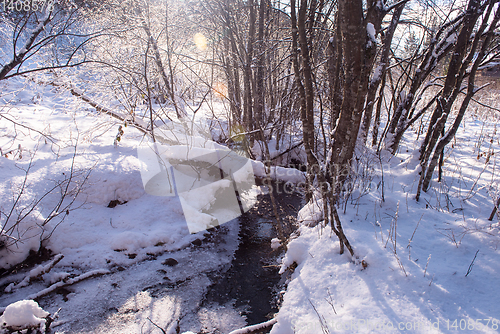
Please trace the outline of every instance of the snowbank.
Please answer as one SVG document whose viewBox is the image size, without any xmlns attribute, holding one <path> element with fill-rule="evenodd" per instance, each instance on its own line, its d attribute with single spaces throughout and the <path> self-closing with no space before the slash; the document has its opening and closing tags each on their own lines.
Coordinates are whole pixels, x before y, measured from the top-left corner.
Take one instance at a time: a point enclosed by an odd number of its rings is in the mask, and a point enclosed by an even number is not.
<svg viewBox="0 0 500 334">
<path fill-rule="evenodd" d="M 339 255 L 339 244 L 336 236 L 322 220 L 321 199 L 317 198 L 300 210 L 298 236 L 288 244 L 288 251 L 282 260 L 280 272 L 292 271 L 282 305 L 271 334 L 306 333 L 386 333 L 390 332 L 445 333 L 464 330 L 477 333 L 496 333 L 500 325 L 500 290 L 497 286 L 497 278 L 500 274 L 500 225 L 487 220 L 499 191 L 495 158 L 489 152 L 500 150 L 494 123 L 468 119 L 459 134 L 453 149 L 445 153 L 455 165 L 446 165 L 442 184 L 434 181 L 432 190 L 422 194 L 421 202 L 415 202 L 414 195 L 419 176 L 418 162 L 413 152 L 419 148 L 413 137 L 405 140 L 397 157 L 382 154 L 383 164 L 376 163 L 373 184 L 377 185 L 365 193 L 355 191 L 345 207 L 345 212 L 338 210 L 347 237 L 353 246 L 356 256 Z M 384 165 L 384 184 L 385 202 L 382 198 L 380 165 Z"/>
</svg>

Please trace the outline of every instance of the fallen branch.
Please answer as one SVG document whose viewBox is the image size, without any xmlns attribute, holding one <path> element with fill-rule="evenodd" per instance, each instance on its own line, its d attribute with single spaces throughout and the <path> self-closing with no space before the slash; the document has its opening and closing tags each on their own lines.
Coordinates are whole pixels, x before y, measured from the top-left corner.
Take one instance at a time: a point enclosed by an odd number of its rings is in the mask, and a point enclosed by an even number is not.
<svg viewBox="0 0 500 334">
<path fill-rule="evenodd" d="M 113 117 L 121 121 L 129 123 L 140 131 L 145 134 L 149 134 L 149 130 L 146 129 L 142 126 L 125 115 L 113 111 L 101 105 L 94 101 L 89 97 L 85 95 L 82 91 L 74 87 L 70 87 L 69 90 L 71 94 L 79 98 L 93 107 L 99 112 L 104 113 Z M 62 85 L 54 84 L 60 86 L 66 87 Z"/>
<path fill-rule="evenodd" d="M 35 300 L 40 298 L 62 287 L 69 286 L 89 278 L 109 274 L 111 271 L 104 269 L 97 269 L 99 270 L 94 270 L 80 275 L 73 278 L 68 278 L 62 281 L 55 283 L 47 288 L 42 290 L 37 293 L 29 295 L 26 299 L 30 299 Z M 6 307 L 0 307 L 0 316 L 5 311 Z"/>
<path fill-rule="evenodd" d="M 283 152 L 280 153 L 272 158 L 271 159 L 271 160 L 275 160 L 291 151 L 300 146 L 303 144 L 303 141 L 300 141 L 300 142 L 292 146 Z"/>
<path fill-rule="evenodd" d="M 127 124 L 131 125 L 144 134 L 150 137 L 155 141 L 159 141 L 160 143 L 165 144 L 174 145 L 179 143 L 163 137 L 155 133 L 154 138 L 151 130 L 142 125 L 133 118 L 114 111 L 94 101 L 89 97 L 85 95 L 82 91 L 75 87 L 68 87 L 54 83 L 54 85 L 63 87 L 69 90 L 71 94 L 79 98 L 93 107 L 99 112 L 106 114 L 123 122 Z"/>
<path fill-rule="evenodd" d="M 9 293 L 14 289 L 27 286 L 34 281 L 40 279 L 43 274 L 49 273 L 54 266 L 64 258 L 63 254 L 58 254 L 47 264 L 43 266 L 41 265 L 31 270 L 27 276 L 23 280 L 17 284 L 11 283 L 5 288 L 5 292 Z"/>
<path fill-rule="evenodd" d="M 77 283 L 88 278 L 108 274 L 111 272 L 105 269 L 97 269 L 99 270 L 94 270 L 83 274 L 73 278 L 68 278 L 62 281 L 58 282 L 39 292 L 28 296 L 28 299 L 32 299 L 34 300 L 46 295 L 54 291 L 59 288 Z"/>
<path fill-rule="evenodd" d="M 274 318 L 270 320 L 259 324 L 249 326 L 239 329 L 233 331 L 228 334 L 250 334 L 259 332 L 265 329 L 267 329 L 271 327 L 278 322 L 278 321 Z"/>
<path fill-rule="evenodd" d="M 44 82 L 44 84 L 49 84 L 55 87 L 58 87 L 66 89 L 74 96 L 80 99 L 95 108 L 98 112 L 106 114 L 114 118 L 123 122 L 131 125 L 137 129 L 144 134 L 151 136 L 151 132 L 147 128 L 140 124 L 131 117 L 118 112 L 112 110 L 106 107 L 91 99 L 89 96 L 85 95 L 83 91 L 75 87 L 71 84 L 59 83 L 55 80 L 50 82 Z"/>
</svg>

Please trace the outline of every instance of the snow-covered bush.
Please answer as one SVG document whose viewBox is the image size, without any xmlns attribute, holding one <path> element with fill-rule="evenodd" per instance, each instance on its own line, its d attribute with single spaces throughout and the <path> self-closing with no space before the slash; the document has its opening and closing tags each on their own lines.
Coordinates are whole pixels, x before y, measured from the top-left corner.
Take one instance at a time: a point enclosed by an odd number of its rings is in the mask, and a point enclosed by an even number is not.
<svg viewBox="0 0 500 334">
<path fill-rule="evenodd" d="M 77 170 L 74 165 L 75 152 L 69 162 L 69 171 L 63 174 L 62 179 L 54 180 L 52 184 L 47 184 L 35 182 L 39 174 L 34 172 L 35 176 L 29 175 L 34 164 L 34 152 L 29 162 L 17 164 L 5 158 L 0 158 L 3 160 L 1 166 L 14 176 L 0 188 L 0 194 L 4 198 L 12 197 L 10 202 L 3 202 L 0 206 L 0 268 L 9 268 L 26 259 L 31 251 L 38 252 L 44 247 L 56 228 L 63 222 L 73 209 L 73 204 L 91 172 Z M 19 176 L 16 169 L 20 169 L 24 171 L 24 176 Z"/>
</svg>

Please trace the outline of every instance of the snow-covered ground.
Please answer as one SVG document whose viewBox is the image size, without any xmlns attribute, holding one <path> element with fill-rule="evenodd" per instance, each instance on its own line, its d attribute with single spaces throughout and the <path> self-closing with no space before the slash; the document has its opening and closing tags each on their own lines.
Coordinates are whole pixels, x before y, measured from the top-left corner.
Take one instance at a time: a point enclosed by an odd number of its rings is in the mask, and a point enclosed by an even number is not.
<svg viewBox="0 0 500 334">
<path fill-rule="evenodd" d="M 17 210 L 12 211 L 11 217 L 25 217 L 14 230 L 3 224 L 4 241 L 9 246 L 0 248 L 0 266 L 5 268 L 22 260 L 45 239 L 44 246 L 64 256 L 52 269 L 44 266 L 20 270 L 0 278 L 0 309 L 20 300 L 30 299 L 52 285 L 56 294 L 38 299 L 44 310 L 53 314 L 61 307 L 54 331 L 60 333 L 160 333 L 157 325 L 174 334 L 178 328 L 205 333 L 226 333 L 245 325 L 244 317 L 231 305 L 200 306 L 200 301 L 211 283 L 210 277 L 228 266 L 237 247 L 238 224 L 224 224 L 214 242 L 212 233 L 189 233 L 180 198 L 152 196 L 144 191 L 137 149 L 144 135 L 129 125 L 115 146 L 120 121 L 99 113 L 64 90 L 28 82 L 10 80 L 1 86 L 0 124 L 2 156 L 0 160 L 0 207 L 2 224 L 18 198 Z M 432 182 L 433 188 L 416 203 L 414 197 L 419 176 L 415 151 L 418 147 L 417 135 L 409 132 L 396 157 L 384 154 L 379 158 L 369 151 L 361 153 L 360 165 L 369 166 L 365 191 L 356 190 L 339 212 L 346 234 L 355 250 L 356 258 L 339 254 L 338 242 L 328 226 L 307 227 L 308 221 L 320 218 L 313 204 L 301 211 L 302 222 L 283 259 L 282 269 L 294 268 L 272 333 L 315 333 L 458 332 L 497 332 L 500 320 L 500 290 L 497 283 L 500 272 L 500 239 L 498 219 L 487 220 L 500 189 L 496 154 L 500 148 L 495 119 L 476 115 L 468 118 L 458 132 L 457 139 L 446 153 L 443 183 Z M 296 182 L 301 180 L 302 174 L 289 175 L 287 170 L 277 169 L 273 174 Z M 56 289 L 60 283 L 91 273 L 97 276 Z M 24 310 L 35 310 L 41 316 L 45 314 L 30 303 L 23 303 Z M 263 165 L 254 162 L 254 173 L 263 175 Z M 67 195 L 55 211 L 62 192 Z M 45 138 L 36 131 L 51 135 Z"/>
<path fill-rule="evenodd" d="M 65 212 L 51 212 L 60 197 L 59 188 L 48 194 L 25 220 L 38 220 L 39 226 L 51 215 L 59 215 L 43 227 L 27 231 L 28 235 L 12 235 L 23 242 L 18 251 L 3 252 L 0 261 L 1 267 L 6 267 L 23 259 L 29 249 L 25 243 L 30 243 L 32 249 L 37 249 L 42 231 L 46 237 L 64 217 L 64 222 L 57 227 L 50 239 L 50 247 L 54 253 L 63 253 L 65 257 L 59 264 L 65 266 L 77 266 L 83 269 L 104 267 L 110 263 L 118 265 L 128 265 L 146 258 L 148 253 L 179 249 L 189 244 L 195 237 L 188 232 L 177 197 L 152 196 L 145 193 L 141 179 L 141 163 L 137 156 L 137 144 L 142 138 L 142 134 L 128 126 L 118 145 L 113 145 L 119 124 L 110 118 L 95 113 L 83 103 L 70 98 L 68 92 L 29 83 L 29 87 L 20 87 L 13 107 L 1 109 L 4 116 L 29 126 L 36 130 L 51 134 L 50 138 L 45 138 L 33 131 L 18 126 L 14 127 L 9 121 L 2 119 L 2 147 L 5 151 L 9 148 L 8 141 L 15 141 L 14 152 L 0 158 L 0 166 L 2 178 L 0 189 L 2 212 L 9 212 L 24 180 L 25 170 L 29 169 L 24 191 L 19 201 L 22 207 L 30 208 L 32 203 L 60 182 L 65 188 L 68 179 L 73 174 L 68 193 L 61 208 L 79 191 L 75 203 Z M 117 201 L 124 204 L 109 208 L 110 201 Z M 33 96 L 41 99 L 36 103 L 32 103 Z"/>
<path fill-rule="evenodd" d="M 496 154 L 500 148 L 496 117 L 475 114 L 464 122 L 453 145 L 446 152 L 443 183 L 433 182 L 433 187 L 416 202 L 414 198 L 419 176 L 417 159 L 413 155 L 418 148 L 415 133 L 409 133 L 397 156 L 383 155 L 380 160 L 369 152 L 363 155 L 375 170 L 371 182 L 372 188 L 362 197 L 358 191 L 349 201 L 344 213 L 340 215 L 347 236 L 354 247 L 356 259 L 347 254 L 339 256 L 339 243 L 329 227 L 319 224 L 312 228 L 302 225 L 298 231 L 299 237 L 290 242 L 281 271 L 296 263 L 272 334 L 303 333 L 373 333 L 402 332 L 431 333 L 465 332 L 476 333 L 494 333 L 500 330 L 500 290 L 497 285 L 500 274 L 500 227 L 496 216 L 492 222 L 487 220 L 500 193 L 499 170 Z M 306 223 L 316 220 L 321 216 L 314 205 L 308 205 L 299 214 Z M 381 165 L 384 169 L 384 201 L 382 201 L 381 176 Z"/>
<path fill-rule="evenodd" d="M 2 100 L 0 125 L 2 133 L 0 146 L 3 150 L 0 159 L 0 206 L 4 239 L 8 246 L 0 248 L 0 267 L 7 268 L 24 260 L 31 249 L 37 251 L 41 242 L 54 253 L 65 256 L 45 273 L 43 265 L 30 271 L 20 270 L 0 278 L 0 309 L 23 299 L 29 299 L 49 287 L 65 297 L 42 299 L 40 303 L 52 315 L 61 307 L 58 330 L 62 333 L 76 332 L 101 333 L 133 333 L 155 331 L 155 324 L 174 331 L 181 320 L 184 327 L 196 329 L 217 328 L 227 331 L 244 326 L 244 318 L 228 304 L 227 309 L 214 306 L 219 316 L 225 314 L 225 320 L 215 320 L 210 315 L 214 310 L 209 307 L 200 308 L 200 302 L 211 282 L 207 276 L 222 270 L 230 264 L 238 244 L 238 224 L 233 221 L 217 231 L 218 242 L 210 242 L 213 232 L 190 233 L 179 196 L 151 196 L 144 191 L 137 148 L 143 139 L 143 134 L 131 127 L 124 127 L 124 133 L 115 145 L 118 128 L 122 123 L 110 117 L 99 114 L 64 90 L 29 82 L 11 80 L 2 84 Z M 82 275 L 105 274 L 72 285 L 63 284 Z M 7 224 L 6 219 L 16 201 L 17 207 Z M 158 291 L 169 291 L 150 297 L 156 286 Z M 56 208 L 62 193 L 66 194 L 61 206 Z M 179 263 L 174 266 L 166 260 L 172 258 Z M 24 218 L 12 229 L 18 217 Z M 204 201 L 210 200 L 209 194 L 205 193 Z M 50 135 L 45 138 L 38 131 Z"/>
</svg>

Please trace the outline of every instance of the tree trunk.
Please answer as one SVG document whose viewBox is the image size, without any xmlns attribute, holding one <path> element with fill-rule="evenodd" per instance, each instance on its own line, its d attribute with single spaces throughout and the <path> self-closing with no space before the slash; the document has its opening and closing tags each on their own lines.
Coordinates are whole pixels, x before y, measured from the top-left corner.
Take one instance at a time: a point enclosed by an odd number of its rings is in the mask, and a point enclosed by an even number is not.
<svg viewBox="0 0 500 334">
<path fill-rule="evenodd" d="M 464 23 L 459 33 L 449 65 L 446 80 L 433 115 L 433 119 L 437 119 L 435 126 L 429 128 L 426 138 L 429 138 L 426 148 L 422 147 L 426 151 L 421 151 L 421 173 L 416 196 L 418 202 L 422 190 L 427 191 L 432 173 L 428 176 L 427 165 L 438 140 L 442 132 L 454 101 L 459 92 L 464 73 L 470 61 L 474 55 L 475 49 L 471 50 L 469 54 L 469 58 L 464 61 L 467 50 L 467 46 L 477 20 L 482 12 L 479 0 L 470 0 L 464 20 Z M 434 155 L 429 166 L 432 167 L 432 172 L 437 164 L 439 157 L 439 153 L 454 135 L 453 130 L 455 123 L 450 132 L 448 132 L 451 136 L 443 140 Z M 462 105 L 464 113 L 468 104 L 467 97 L 464 101 L 467 105 Z M 463 116 L 458 115 L 456 121 L 458 121 L 457 128 Z"/>
<path fill-rule="evenodd" d="M 334 134 L 330 156 L 329 171 L 333 172 L 331 176 L 335 189 L 334 194 L 335 198 L 334 203 L 336 204 L 342 190 L 343 185 L 350 172 L 350 162 L 354 152 L 361 121 L 363 108 L 368 89 L 368 77 L 373 65 L 376 52 L 376 44 L 368 40 L 366 24 L 373 23 L 377 32 L 380 27 L 380 23 L 384 13 L 376 11 L 374 16 L 372 11 L 376 6 L 370 7 L 368 11 L 375 17 L 368 21 L 363 18 L 363 2 L 359 0 L 354 1 L 342 0 L 339 4 L 339 18 L 342 35 L 342 45 L 344 61 L 344 70 L 345 76 L 340 117 Z M 369 13 L 366 17 L 372 17 Z"/>
<path fill-rule="evenodd" d="M 246 60 L 244 68 L 244 125 L 247 132 L 250 132 L 254 130 L 253 117 L 252 84 L 252 70 L 253 50 L 255 30 L 255 13 L 254 2 L 253 0 L 249 0 L 248 4 L 250 12 L 249 21 L 249 33 L 246 50 Z M 253 144 L 253 135 L 248 135 L 251 145 Z"/>
<path fill-rule="evenodd" d="M 264 112 L 264 69 L 265 53 L 264 36 L 265 8 L 266 4 L 266 0 L 260 0 L 259 13 L 258 33 L 257 42 L 257 72 L 255 78 L 255 87 L 254 91 L 255 97 L 254 99 L 255 103 L 255 120 L 261 127 L 265 127 L 264 122 L 265 118 L 263 114 Z"/>
<path fill-rule="evenodd" d="M 458 114 L 452 127 L 448 131 L 444 137 L 439 141 L 437 145 L 430 163 L 427 169 L 425 177 L 422 184 L 422 188 L 425 192 L 429 187 L 433 172 L 438 162 L 440 154 L 444 151 L 445 146 L 449 144 L 454 137 L 465 114 L 465 112 L 474 94 L 477 92 L 474 85 L 476 72 L 486 53 L 488 47 L 492 39 L 496 25 L 500 17 L 500 9 L 497 9 L 495 16 L 490 25 L 490 29 L 479 53 L 477 57 L 475 52 L 482 34 L 486 28 L 487 22 L 490 12 L 492 9 L 493 5 L 490 5 L 487 15 L 481 27 L 477 33 L 469 54 L 470 61 L 475 55 L 476 59 L 469 74 L 468 83 L 468 88 L 467 93 L 462 103 Z M 462 66 L 462 68 L 467 68 L 469 63 L 467 60 Z M 457 85 L 458 90 L 460 86 L 461 85 Z"/>
<path fill-rule="evenodd" d="M 307 174 L 306 203 L 310 200 L 313 194 L 312 185 L 314 178 L 313 168 L 318 165 L 312 150 L 314 147 L 314 124 L 312 124 L 313 129 L 311 133 L 311 123 L 309 121 L 308 113 L 312 111 L 313 106 L 312 85 L 312 80 L 310 71 L 309 54 L 306 36 L 305 35 L 305 16 L 306 8 L 304 5 L 305 0 L 301 0 L 301 4 L 299 10 L 299 15 L 297 20 L 296 4 L 295 0 L 291 0 L 291 16 L 292 38 L 292 58 L 296 82 L 299 91 L 300 111 L 302 123 L 304 147 L 306 152 L 308 165 Z M 302 60 L 302 65 L 308 65 L 308 70 L 301 70 L 299 59 L 299 42 L 301 47 L 301 57 L 305 54 L 306 58 Z M 302 80 L 301 73 L 304 77 L 308 75 L 307 83 L 308 87 L 307 92 Z"/>
<path fill-rule="evenodd" d="M 331 117 L 330 124 L 332 131 L 335 129 L 337 121 L 339 117 L 342 103 L 342 64 L 343 58 L 341 42 L 342 44 L 342 37 L 340 29 L 339 17 L 337 13 L 335 23 L 336 21 L 335 34 L 333 38 L 332 36 L 333 41 L 329 43 L 328 48 L 330 53 L 329 62 L 329 82 L 331 111 Z"/>
<path fill-rule="evenodd" d="M 388 28 L 384 39 L 381 57 L 369 86 L 366 102 L 365 112 L 360 136 L 363 143 L 365 143 L 370 125 L 377 91 L 381 83 L 386 81 L 382 79 L 384 78 L 390 61 L 389 58 L 394 33 L 400 20 L 401 14 L 406 4 L 404 1 L 394 9 L 391 22 Z"/>
<path fill-rule="evenodd" d="M 408 127 L 408 121 L 407 116 L 410 115 L 409 111 L 415 103 L 419 103 L 415 99 L 418 91 L 425 81 L 435 69 L 438 63 L 443 60 L 448 53 L 453 49 L 453 43 L 447 42 L 459 28 L 463 21 L 464 15 L 460 13 L 456 18 L 445 24 L 443 24 L 436 34 L 432 37 L 431 42 L 424 52 L 423 59 L 411 80 L 411 85 L 408 94 L 398 103 L 393 116 L 389 124 L 388 134 L 392 134 L 387 143 L 387 146 L 394 155 L 398 148 L 404 133 Z M 434 122 L 438 119 L 433 117 L 433 118 Z"/>
</svg>

